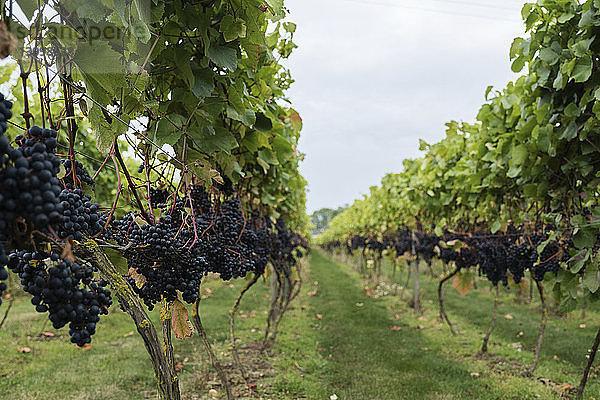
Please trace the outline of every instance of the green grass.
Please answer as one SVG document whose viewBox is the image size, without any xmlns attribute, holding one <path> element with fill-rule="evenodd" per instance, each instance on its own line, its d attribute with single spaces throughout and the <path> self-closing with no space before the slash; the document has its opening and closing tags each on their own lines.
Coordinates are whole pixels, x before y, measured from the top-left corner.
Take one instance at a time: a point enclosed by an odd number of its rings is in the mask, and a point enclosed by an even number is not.
<svg viewBox="0 0 600 400">
<path fill-rule="evenodd" d="M 427 277 L 423 270 L 421 282 L 423 288 L 425 312 L 423 317 L 417 319 L 405 302 L 394 296 L 385 296 L 375 299 L 366 298 L 356 286 L 359 277 L 350 268 L 337 266 L 318 253 L 313 256 L 313 276 L 323 283 L 324 321 L 328 321 L 322 328 L 323 345 L 332 353 L 335 373 L 329 374 L 330 388 L 342 399 L 468 399 L 543 399 L 560 398 L 558 391 L 541 381 L 577 385 L 586 360 L 585 355 L 592 342 L 600 320 L 598 313 L 588 310 L 585 329 L 578 328 L 581 322 L 574 314 L 566 318 L 551 317 L 546 333 L 540 363 L 532 378 L 522 378 L 517 373 L 533 360 L 533 347 L 536 343 L 540 319 L 539 305 L 515 304 L 511 296 L 505 294 L 499 310 L 498 323 L 490 341 L 489 351 L 494 356 L 482 359 L 475 357 L 481 346 L 481 339 L 488 327 L 494 301 L 483 281 L 479 281 L 480 288 L 462 296 L 451 287 L 447 291 L 446 306 L 452 320 L 460 331 L 455 337 L 437 320 L 437 282 Z M 585 399 L 599 398 L 600 384 L 597 376 L 588 383 Z M 400 331 L 391 330 L 392 325 L 402 327 Z M 470 373 L 479 373 L 479 378 L 472 377 Z M 384 271 L 387 275 L 390 271 L 386 264 Z M 509 313 L 514 319 L 503 318 Z"/>
<path fill-rule="evenodd" d="M 48 322 L 43 329 L 57 335 L 52 338 L 40 339 L 39 334 L 44 324 L 44 315 L 35 312 L 27 296 L 18 296 L 4 326 L 0 331 L 0 392 L 3 400 L 47 399 L 94 399 L 111 400 L 155 398 L 156 388 L 152 367 L 142 341 L 129 317 L 116 306 L 112 307 L 110 315 L 101 319 L 90 350 L 79 349 L 70 344 L 67 329 L 54 330 Z M 241 280 L 230 285 L 214 280 L 206 286 L 212 289 L 212 295 L 201 302 L 201 314 L 210 339 L 215 341 L 215 350 L 225 365 L 231 360 L 226 342 L 228 338 L 228 310 L 245 282 Z M 207 397 L 209 389 L 214 388 L 220 390 L 198 337 L 194 335 L 191 339 L 183 341 L 174 338 L 176 361 L 184 361 L 184 367 L 180 375 L 182 391 L 187 399 Z M 236 319 L 237 331 L 245 343 L 258 340 L 265 325 L 268 287 L 264 284 L 257 284 L 244 298 L 239 314 L 250 316 Z M 29 347 L 32 351 L 28 353 L 19 353 L 17 347 Z M 158 321 L 158 311 L 150 313 L 154 321 Z M 4 313 L 5 303 L 0 309 L 0 316 Z"/>
<path fill-rule="evenodd" d="M 283 319 L 277 343 L 268 356 L 259 357 L 243 348 L 260 340 L 264 328 L 268 303 L 268 283 L 261 280 L 244 298 L 236 324 L 241 341 L 238 345 L 257 384 L 254 395 L 241 398 L 282 399 L 328 399 L 334 394 L 343 400 L 431 399 L 560 399 L 557 384 L 578 384 L 586 355 L 600 321 L 600 313 L 595 309 L 589 310 L 582 330 L 577 312 L 565 318 L 553 315 L 549 323 L 539 366 L 532 378 L 520 377 L 517 372 L 532 361 L 539 320 L 539 304 L 516 304 L 512 293 L 503 293 L 498 322 L 490 342 L 491 357 L 480 359 L 476 357 L 491 314 L 493 298 L 482 280 L 479 289 L 462 296 L 449 286 L 446 296 L 447 310 L 460 333 L 455 337 L 437 319 L 436 282 L 422 273 L 425 314 L 419 319 L 400 296 L 367 297 L 363 288 L 366 282 L 348 266 L 332 262 L 318 251 L 313 251 L 302 293 Z M 27 298 L 18 297 L 5 326 L 0 331 L 0 391 L 3 399 L 143 399 L 156 393 L 151 365 L 141 341 L 128 317 L 116 307 L 99 324 L 91 351 L 80 350 L 68 343 L 67 331 L 47 329 L 57 334 L 55 338 L 39 339 L 44 316 L 34 312 Z M 213 281 L 208 284 L 213 293 L 200 304 L 203 322 L 226 369 L 234 375 L 227 343 L 227 311 L 245 281 L 226 283 Z M 206 399 L 210 388 L 221 389 L 195 334 L 190 340 L 176 341 L 175 358 L 185 364 L 180 379 L 184 399 Z M 586 399 L 600 399 L 600 383 L 596 369 L 588 384 Z M 17 346 L 32 348 L 31 354 L 18 353 Z M 241 383 L 234 388 L 238 393 L 249 393 Z M 384 276 L 392 275 L 388 264 L 384 264 Z"/>
</svg>

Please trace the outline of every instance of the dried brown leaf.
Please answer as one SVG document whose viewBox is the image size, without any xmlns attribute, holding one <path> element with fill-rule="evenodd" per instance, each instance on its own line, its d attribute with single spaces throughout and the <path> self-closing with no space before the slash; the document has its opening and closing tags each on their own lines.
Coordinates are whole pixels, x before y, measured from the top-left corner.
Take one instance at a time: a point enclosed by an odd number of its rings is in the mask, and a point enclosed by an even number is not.
<svg viewBox="0 0 600 400">
<path fill-rule="evenodd" d="M 140 288 L 146 283 L 146 277 L 143 275 L 138 273 L 136 268 L 134 268 L 130 267 L 128 271 L 128 275 L 133 279 L 137 287 Z"/>
<path fill-rule="evenodd" d="M 178 300 L 174 300 L 172 307 L 172 326 L 176 337 L 180 339 L 184 339 L 192 335 L 194 328 L 192 324 L 189 319 L 188 311 L 184 304 Z"/>
</svg>

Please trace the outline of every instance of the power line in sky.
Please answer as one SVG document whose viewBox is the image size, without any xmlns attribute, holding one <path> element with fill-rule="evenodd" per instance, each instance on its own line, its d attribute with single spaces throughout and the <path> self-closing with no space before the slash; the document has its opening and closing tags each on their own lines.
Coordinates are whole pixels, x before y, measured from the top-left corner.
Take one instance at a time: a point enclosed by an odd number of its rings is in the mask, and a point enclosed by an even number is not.
<svg viewBox="0 0 600 400">
<path fill-rule="evenodd" d="M 515 11 L 515 8 L 506 7 L 493 4 L 481 3 L 469 1 L 459 0 L 428 0 L 430 1 L 439 2 L 448 4 L 448 3 L 452 4 L 465 5 L 484 8 L 488 8 L 502 10 L 511 11 Z M 518 3 L 512 3 L 516 7 Z"/>
<path fill-rule="evenodd" d="M 430 12 L 442 14 L 483 19 L 497 21 L 514 22 L 512 23 L 520 22 L 519 20 L 487 15 L 462 13 L 448 10 L 420 7 L 403 4 L 398 4 L 382 2 L 370 0 L 339 0 L 341 1 L 365 5 L 370 5 L 405 9 Z M 469 4 L 473 5 L 473 3 L 464 2 L 457 0 L 438 0 L 447 3 L 455 2 L 453 3 Z M 494 7 L 490 5 L 488 8 L 500 9 L 498 7 Z M 513 10 L 508 8 L 500 8 L 504 10 Z M 479 6 L 486 7 L 485 5 L 479 3 Z"/>
</svg>

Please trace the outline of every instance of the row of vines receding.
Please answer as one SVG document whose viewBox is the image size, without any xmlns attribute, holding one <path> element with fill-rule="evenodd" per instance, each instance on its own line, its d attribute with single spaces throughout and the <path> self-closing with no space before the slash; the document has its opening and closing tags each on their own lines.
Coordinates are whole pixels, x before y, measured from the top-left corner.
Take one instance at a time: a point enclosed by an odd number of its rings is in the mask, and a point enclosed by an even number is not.
<svg viewBox="0 0 600 400">
<path fill-rule="evenodd" d="M 317 241 L 327 249 L 336 253 L 357 254 L 359 269 L 366 273 L 375 273 L 382 258 L 390 257 L 395 265 L 404 259 L 412 269 L 413 307 L 419 313 L 419 260 L 430 266 L 433 258 L 440 259 L 445 269 L 438 286 L 439 318 L 447 323 L 452 333 L 457 333 L 444 306 L 444 284 L 452 279 L 467 278 L 475 267 L 496 289 L 496 299 L 489 329 L 480 351 L 484 354 L 496 320 L 499 284 L 519 283 L 529 277 L 531 288 L 536 288 L 541 304 L 540 330 L 533 364 L 523 372 L 531 376 L 538 363 L 548 316 L 548 299 L 556 301 L 562 312 L 570 312 L 598 299 L 600 294 L 600 191 L 600 178 L 597 161 L 600 155 L 599 119 L 600 115 L 600 3 L 595 0 L 580 2 L 572 0 L 541 1 L 523 6 L 522 13 L 528 37 L 515 39 L 510 49 L 513 71 L 525 73 L 501 91 L 486 90 L 486 102 L 480 109 L 475 123 L 449 122 L 445 139 L 435 144 L 419 143 L 424 157 L 404 161 L 402 172 L 385 176 L 380 184 L 334 219 Z M 600 340 L 599 330 L 576 394 L 581 399 Z M 409 269 L 406 287 L 411 278 Z"/>
</svg>

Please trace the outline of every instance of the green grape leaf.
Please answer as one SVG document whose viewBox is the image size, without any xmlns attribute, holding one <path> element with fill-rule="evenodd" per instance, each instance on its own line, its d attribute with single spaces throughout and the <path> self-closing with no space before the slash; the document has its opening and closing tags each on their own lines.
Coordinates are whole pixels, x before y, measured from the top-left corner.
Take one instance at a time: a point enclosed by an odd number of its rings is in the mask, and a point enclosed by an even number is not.
<svg viewBox="0 0 600 400">
<path fill-rule="evenodd" d="M 155 0 L 151 3 L 147 0 L 133 0 L 134 5 L 138 15 L 140 19 L 145 25 L 149 25 L 153 22 L 152 17 L 152 8 L 158 6 L 157 2 Z"/>
<path fill-rule="evenodd" d="M 35 11 L 38 10 L 38 0 L 18 0 L 17 3 L 29 21 L 32 18 Z M 41 3 L 42 7 L 46 2 L 46 0 L 41 1 Z"/>
<path fill-rule="evenodd" d="M 558 18 L 558 22 L 562 24 L 569 21 L 575 17 L 575 14 L 571 13 L 572 12 L 568 12 L 566 13 L 562 13 Z"/>
<path fill-rule="evenodd" d="M 555 52 L 552 48 L 544 48 L 540 50 L 539 57 L 550 65 L 553 65 L 557 63 L 560 59 L 560 55 Z"/>
<path fill-rule="evenodd" d="M 260 131 L 264 132 L 268 132 L 269 131 L 273 128 L 273 124 L 270 118 L 265 115 L 264 113 L 260 112 L 256 114 L 256 119 L 255 128 Z"/>
<path fill-rule="evenodd" d="M 220 32 L 222 32 L 226 42 L 230 42 L 238 38 L 242 38 L 246 37 L 246 31 L 247 29 L 244 20 L 239 18 L 235 18 L 231 15 L 225 15 L 221 21 L 220 28 Z"/>
<path fill-rule="evenodd" d="M 511 65 L 511 70 L 515 73 L 517 73 L 521 72 L 525 65 L 526 61 L 527 61 L 525 57 L 521 56 L 520 56 L 516 58 Z"/>
<path fill-rule="evenodd" d="M 175 52 L 175 62 L 177 66 L 177 70 L 182 76 L 187 83 L 190 88 L 195 88 L 195 76 L 192 70 L 190 60 L 191 56 L 184 48 L 178 47 Z"/>
<path fill-rule="evenodd" d="M 572 121 L 563 131 L 559 137 L 560 139 L 564 139 L 568 141 L 572 140 L 576 137 L 578 133 L 578 129 L 577 125 L 575 121 Z"/>
<path fill-rule="evenodd" d="M 211 96 L 213 92 L 215 87 L 214 82 L 214 77 L 213 72 L 209 69 L 203 69 L 197 68 L 193 70 L 194 80 L 194 85 L 192 89 L 192 93 L 198 98 L 203 98 Z"/>
<path fill-rule="evenodd" d="M 105 112 L 96 104 L 92 103 L 92 106 L 89 111 L 88 117 L 93 128 L 96 139 L 96 147 L 99 152 L 106 153 L 111 147 L 115 139 L 126 132 L 128 128 L 128 126 L 117 120 Z"/>
<path fill-rule="evenodd" d="M 221 126 L 219 126 L 219 121 L 217 124 L 210 129 L 193 129 L 190 134 L 200 151 L 210 154 L 219 151 L 223 151 L 228 154 L 234 149 L 238 147 L 238 142 L 233 134 Z"/>
<path fill-rule="evenodd" d="M 254 111 L 249 109 L 246 109 L 244 113 L 241 117 L 241 121 L 244 125 L 249 126 L 250 126 L 256 123 L 256 115 Z"/>
<path fill-rule="evenodd" d="M 564 313 L 568 313 L 576 309 L 577 307 L 577 301 L 569 295 L 567 295 L 562 297 L 559 307 L 559 310 Z"/>
<path fill-rule="evenodd" d="M 235 49 L 223 46 L 212 45 L 207 51 L 207 55 L 211 61 L 221 68 L 227 69 L 233 72 L 237 69 L 237 52 Z"/>
<path fill-rule="evenodd" d="M 510 48 L 510 54 L 509 52 L 510 59 L 513 59 L 519 55 L 521 51 L 521 47 L 525 39 L 518 37 L 513 40 L 513 41 Z"/>
<path fill-rule="evenodd" d="M 520 166 L 528 160 L 529 152 L 526 145 L 522 144 L 513 148 L 511 159 L 515 166 Z"/>
<path fill-rule="evenodd" d="M 90 44 L 81 41 L 78 46 L 73 60 L 81 72 L 87 87 L 91 87 L 92 97 L 108 106 L 111 99 L 106 93 L 119 93 L 121 87 L 126 86 L 125 74 L 121 59 L 121 55 L 112 49 L 107 42 L 102 42 L 98 41 Z"/>
<path fill-rule="evenodd" d="M 586 82 L 590 77 L 592 73 L 593 67 L 593 61 L 590 55 L 585 54 L 585 56 L 578 58 L 572 72 L 570 76 L 575 79 L 575 82 Z"/>
<path fill-rule="evenodd" d="M 184 133 L 183 125 L 186 123 L 186 118 L 178 114 L 171 114 L 166 118 L 161 118 L 158 122 L 151 124 L 149 131 L 153 140 L 157 145 L 161 146 L 165 144 L 175 145 Z"/>
<path fill-rule="evenodd" d="M 579 108 L 575 103 L 570 103 L 566 108 L 565 106 L 564 113 L 566 117 L 573 118 L 578 117 L 580 113 Z"/>
<path fill-rule="evenodd" d="M 143 43 L 147 43 L 149 41 L 151 37 L 151 33 L 148 27 L 148 25 L 143 22 L 138 20 L 134 22 L 134 23 L 130 25 L 130 29 L 134 36 Z"/>
<path fill-rule="evenodd" d="M 496 221 L 494 222 L 493 222 L 490 228 L 492 234 L 494 234 L 500 230 L 502 226 L 501 222 L 497 221 Z"/>
<path fill-rule="evenodd" d="M 586 27 L 592 24 L 594 20 L 595 14 L 593 10 L 588 10 L 582 15 L 578 24 L 580 28 Z"/>
<path fill-rule="evenodd" d="M 90 19 L 96 23 L 103 21 L 106 17 L 108 15 L 113 11 L 97 0 L 86 0 L 76 9 L 78 17 L 82 18 L 86 18 Z M 101 33 L 99 28 L 97 34 L 101 34 Z M 92 31 L 90 32 L 92 35 L 96 32 Z"/>
<path fill-rule="evenodd" d="M 598 269 L 598 264 L 595 262 L 590 262 L 586 267 L 583 277 L 582 283 L 584 287 L 588 288 L 592 293 L 596 293 L 600 286 L 600 272 Z"/>
<path fill-rule="evenodd" d="M 573 243 L 577 248 L 581 249 L 587 247 L 593 247 L 596 241 L 597 230 L 589 227 L 584 228 L 580 228 L 573 236 Z"/>
</svg>

